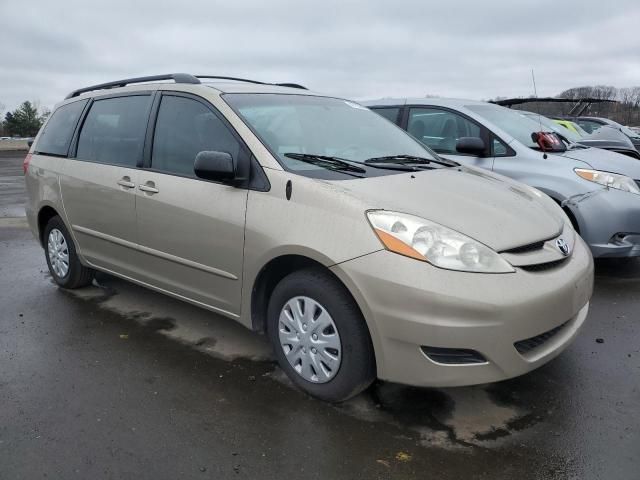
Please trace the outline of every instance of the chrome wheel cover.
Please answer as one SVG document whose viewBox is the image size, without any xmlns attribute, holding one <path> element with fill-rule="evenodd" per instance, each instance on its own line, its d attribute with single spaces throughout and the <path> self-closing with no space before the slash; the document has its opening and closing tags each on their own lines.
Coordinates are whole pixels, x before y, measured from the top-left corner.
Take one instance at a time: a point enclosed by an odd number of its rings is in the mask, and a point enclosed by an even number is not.
<svg viewBox="0 0 640 480">
<path fill-rule="evenodd" d="M 48 254 L 51 267 L 56 276 L 61 279 L 67 275 L 69 270 L 69 253 L 67 241 L 61 231 L 55 228 L 50 231 L 47 242 Z"/>
<path fill-rule="evenodd" d="M 292 368 L 304 379 L 313 383 L 325 383 L 331 380 L 338 372 L 341 362 L 341 344 L 338 330 L 332 318 L 324 307 L 316 301 L 306 296 L 298 296 L 287 301 L 280 312 L 278 327 L 279 340 L 284 354 Z"/>
</svg>

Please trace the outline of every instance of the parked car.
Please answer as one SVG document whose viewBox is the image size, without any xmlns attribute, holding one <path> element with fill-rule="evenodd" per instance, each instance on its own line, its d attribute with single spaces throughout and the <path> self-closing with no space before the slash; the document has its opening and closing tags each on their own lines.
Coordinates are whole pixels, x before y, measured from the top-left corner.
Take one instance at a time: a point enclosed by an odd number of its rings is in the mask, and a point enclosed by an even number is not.
<svg viewBox="0 0 640 480">
<path fill-rule="evenodd" d="M 65 289 L 86 286 L 98 269 L 216 312 L 269 336 L 279 364 L 298 387 L 320 398 L 336 402 L 353 396 L 377 378 L 419 386 L 465 385 L 497 381 L 530 371 L 558 355 L 576 335 L 586 319 L 593 281 L 593 262 L 588 250 L 560 208 L 544 194 L 513 180 L 439 157 L 409 135 L 357 103 L 296 88 L 245 81 L 177 74 L 116 81 L 75 91 L 53 111 L 25 160 L 28 223 L 42 245 L 53 281 Z"/>
<path fill-rule="evenodd" d="M 580 137 L 588 137 L 589 133 L 573 121 L 561 118 L 557 118 L 551 117 L 554 122 L 560 125 L 576 134 Z"/>
<path fill-rule="evenodd" d="M 608 126 L 604 126 L 596 131 L 592 134 L 588 134 L 577 125 L 573 128 L 567 127 L 567 123 L 573 123 L 567 121 L 557 120 L 553 120 L 537 113 L 517 110 L 527 117 L 541 124 L 544 128 L 554 132 L 561 136 L 567 144 L 573 143 L 589 147 L 599 148 L 626 155 L 636 159 L 640 159 L 640 153 L 633 145 L 627 137 L 617 130 Z"/>
<path fill-rule="evenodd" d="M 628 137 L 637 149 L 640 149 L 640 134 L 637 132 L 610 119 L 599 117 L 582 116 L 573 118 L 570 119 L 575 122 L 588 132 L 593 133 L 602 126 L 607 125 L 611 126 L 620 131 Z"/>
<path fill-rule="evenodd" d="M 364 103 L 377 112 L 396 123 L 444 157 L 468 165 L 484 168 L 528 184 L 544 192 L 561 205 L 581 235 L 590 246 L 594 257 L 617 257 L 640 256 L 640 162 L 624 155 L 563 142 L 554 134 L 545 134 L 549 129 L 513 110 L 493 104 L 469 100 L 433 98 L 414 99 L 388 99 Z"/>
</svg>

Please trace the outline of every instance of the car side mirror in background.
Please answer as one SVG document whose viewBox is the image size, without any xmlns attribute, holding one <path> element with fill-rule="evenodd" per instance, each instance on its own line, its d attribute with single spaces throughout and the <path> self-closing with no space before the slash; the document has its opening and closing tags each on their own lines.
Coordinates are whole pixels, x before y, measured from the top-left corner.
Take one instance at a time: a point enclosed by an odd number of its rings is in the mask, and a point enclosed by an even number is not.
<svg viewBox="0 0 640 480">
<path fill-rule="evenodd" d="M 486 147 L 484 142 L 481 138 L 477 137 L 462 137 L 457 140 L 456 144 L 456 148 L 457 152 L 465 154 L 469 154 L 479 156 L 485 155 L 486 151 Z"/>
<path fill-rule="evenodd" d="M 201 151 L 196 156 L 194 164 L 194 171 L 197 177 L 199 178 L 227 183 L 234 180 L 236 176 L 235 168 L 232 156 L 228 152 L 212 151 Z"/>
</svg>

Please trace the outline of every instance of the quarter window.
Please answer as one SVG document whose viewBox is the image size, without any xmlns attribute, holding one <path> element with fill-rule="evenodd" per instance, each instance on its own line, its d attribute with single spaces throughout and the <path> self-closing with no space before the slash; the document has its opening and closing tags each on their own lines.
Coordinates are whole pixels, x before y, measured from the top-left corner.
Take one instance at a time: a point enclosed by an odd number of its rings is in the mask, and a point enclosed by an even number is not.
<svg viewBox="0 0 640 480">
<path fill-rule="evenodd" d="M 35 150 L 37 153 L 61 156 L 67 156 L 74 130 L 87 100 L 82 100 L 60 106 L 52 115 L 46 124 L 38 140 Z"/>
<path fill-rule="evenodd" d="M 373 111 L 377 113 L 395 124 L 398 124 L 398 119 L 400 108 L 396 107 L 391 108 L 374 108 Z"/>
<path fill-rule="evenodd" d="M 508 156 L 509 152 L 507 145 L 497 138 L 494 137 L 492 141 L 492 146 L 493 156 L 495 157 L 499 157 Z"/>
<path fill-rule="evenodd" d="M 194 176 L 194 163 L 196 155 L 202 151 L 219 151 L 228 153 L 237 160 L 240 150 L 240 144 L 224 123 L 205 105 L 195 100 L 183 97 L 166 95 L 162 97 L 155 128 L 151 165 L 153 169 L 181 175 Z"/>
<path fill-rule="evenodd" d="M 135 167 L 142 156 L 146 128 L 150 104 L 150 96 L 136 95 L 98 100 L 94 102 L 84 122 L 78 141 L 77 158 L 102 163 Z"/>
<path fill-rule="evenodd" d="M 447 154 L 458 154 L 456 147 L 457 140 L 462 137 L 480 137 L 480 127 L 474 123 L 462 116 L 453 112 L 432 108 L 411 108 L 408 123 L 408 132 L 429 147 L 438 153 Z"/>
</svg>

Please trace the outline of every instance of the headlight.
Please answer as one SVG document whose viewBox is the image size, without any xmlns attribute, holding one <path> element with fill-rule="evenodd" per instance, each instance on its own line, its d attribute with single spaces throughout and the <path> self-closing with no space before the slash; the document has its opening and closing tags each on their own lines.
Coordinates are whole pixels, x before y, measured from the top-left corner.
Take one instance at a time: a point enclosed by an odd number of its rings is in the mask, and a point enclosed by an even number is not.
<svg viewBox="0 0 640 480">
<path fill-rule="evenodd" d="M 637 194 L 640 194 L 640 189 L 633 179 L 623 175 L 601 171 L 585 169 L 574 169 L 577 175 L 586 180 L 597 183 L 609 188 L 612 188 Z"/>
<path fill-rule="evenodd" d="M 367 212 L 367 216 L 374 230 L 386 249 L 396 253 L 427 262 L 444 269 L 471 272 L 496 273 L 504 273 L 515 272 L 511 265 L 490 248 L 464 235 L 436 223 L 411 215 L 380 210 L 372 210 Z"/>
</svg>

